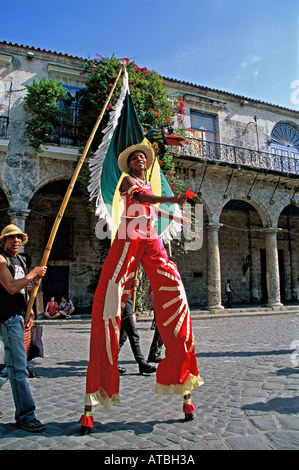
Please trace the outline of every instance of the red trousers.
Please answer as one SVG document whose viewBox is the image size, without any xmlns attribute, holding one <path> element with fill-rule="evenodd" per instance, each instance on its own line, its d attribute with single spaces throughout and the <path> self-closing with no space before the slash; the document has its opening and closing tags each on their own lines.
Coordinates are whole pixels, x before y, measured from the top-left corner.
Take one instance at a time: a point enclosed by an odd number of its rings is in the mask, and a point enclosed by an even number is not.
<svg viewBox="0 0 299 470">
<path fill-rule="evenodd" d="M 111 402 L 119 402 L 118 343 L 119 339 L 121 315 L 133 282 L 136 271 L 141 263 L 147 275 L 153 291 L 155 316 L 158 328 L 165 347 L 165 358 L 159 363 L 156 374 L 156 392 L 164 395 L 180 394 L 184 395 L 190 393 L 194 387 L 200 386 L 203 382 L 198 373 L 189 307 L 184 289 L 176 265 L 170 261 L 161 241 L 155 232 L 149 224 L 146 231 L 130 230 L 130 236 L 120 238 L 123 229 L 127 230 L 128 222 L 123 220 L 106 259 L 94 297 L 92 315 L 90 346 L 90 357 L 87 371 L 85 405 L 92 405 L 99 402 L 108 409 Z"/>
</svg>

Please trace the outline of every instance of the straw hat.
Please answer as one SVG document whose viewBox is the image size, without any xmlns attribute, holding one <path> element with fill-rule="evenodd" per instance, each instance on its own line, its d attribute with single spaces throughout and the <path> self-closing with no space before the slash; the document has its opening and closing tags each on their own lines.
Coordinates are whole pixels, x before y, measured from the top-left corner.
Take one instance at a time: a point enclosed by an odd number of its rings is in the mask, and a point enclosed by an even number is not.
<svg viewBox="0 0 299 470">
<path fill-rule="evenodd" d="M 0 241 L 3 245 L 4 239 L 4 238 L 8 236 L 13 235 L 21 234 L 23 240 L 22 240 L 24 244 L 27 243 L 28 239 L 28 238 L 27 234 L 22 232 L 16 225 L 11 224 L 7 226 L 2 230 L 0 238 Z"/>
<path fill-rule="evenodd" d="M 121 171 L 124 172 L 128 172 L 129 170 L 127 160 L 128 162 L 128 158 L 134 151 L 139 151 L 143 152 L 146 156 L 147 162 L 147 170 L 151 165 L 154 159 L 154 153 L 152 147 L 149 146 L 145 144 L 137 144 L 129 147 L 122 152 L 121 153 L 118 158 L 118 165 Z"/>
</svg>

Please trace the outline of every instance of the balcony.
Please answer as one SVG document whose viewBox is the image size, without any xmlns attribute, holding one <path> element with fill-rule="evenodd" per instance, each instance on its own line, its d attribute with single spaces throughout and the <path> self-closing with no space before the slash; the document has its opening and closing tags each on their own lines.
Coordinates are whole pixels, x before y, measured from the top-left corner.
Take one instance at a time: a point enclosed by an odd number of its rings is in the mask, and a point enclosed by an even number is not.
<svg viewBox="0 0 299 470">
<path fill-rule="evenodd" d="M 264 152 L 256 150 L 233 146 L 225 144 L 210 142 L 192 138 L 188 138 L 188 144 L 186 144 L 178 150 L 180 157 L 192 157 L 198 159 L 203 159 L 215 162 L 221 162 L 231 164 L 235 166 L 244 166 L 261 170 L 272 171 L 296 175 L 299 175 L 299 153 L 294 149 L 279 150 L 275 149 L 275 153 Z"/>
<path fill-rule="evenodd" d="M 67 146 L 78 147 L 80 146 L 80 142 L 78 136 L 78 128 L 75 126 L 70 129 L 59 128 L 55 131 L 54 135 L 50 137 L 47 141 L 47 143 L 59 145 L 57 146 Z"/>
</svg>

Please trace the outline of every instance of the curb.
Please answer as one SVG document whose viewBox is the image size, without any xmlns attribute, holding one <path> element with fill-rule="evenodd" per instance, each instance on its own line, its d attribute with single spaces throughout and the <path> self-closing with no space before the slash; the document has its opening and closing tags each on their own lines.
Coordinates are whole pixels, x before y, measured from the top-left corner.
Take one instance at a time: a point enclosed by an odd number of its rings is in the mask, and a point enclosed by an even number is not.
<svg viewBox="0 0 299 470">
<path fill-rule="evenodd" d="M 279 315 L 292 314 L 299 315 L 299 306 L 291 306 L 289 307 L 274 308 L 266 307 L 254 308 L 250 307 L 216 310 L 212 312 L 208 310 L 202 310 L 190 309 L 192 320 L 228 318 L 259 316 Z M 42 318 L 36 320 L 36 323 L 45 325 L 52 324 L 66 324 L 87 323 L 91 323 L 91 314 L 85 314 L 81 315 L 79 314 L 74 316 L 70 319 L 58 319 L 50 320 Z M 152 322 L 155 316 L 151 315 L 136 315 L 136 323 L 147 322 Z"/>
</svg>

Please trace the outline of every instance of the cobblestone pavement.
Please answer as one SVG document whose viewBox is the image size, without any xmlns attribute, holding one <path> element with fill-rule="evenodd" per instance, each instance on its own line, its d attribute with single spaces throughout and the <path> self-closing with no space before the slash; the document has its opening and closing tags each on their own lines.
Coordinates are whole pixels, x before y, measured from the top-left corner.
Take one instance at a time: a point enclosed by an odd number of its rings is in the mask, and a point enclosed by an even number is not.
<svg viewBox="0 0 299 470">
<path fill-rule="evenodd" d="M 258 450 L 299 449 L 299 315 L 293 314 L 282 314 L 205 318 L 195 319 L 193 323 L 200 374 L 206 383 L 192 393 L 192 398 L 197 407 L 196 420 L 186 423 L 183 419 L 181 396 L 161 396 L 154 393 L 155 376 L 140 376 L 128 340 L 120 352 L 120 364 L 128 369 L 121 377 L 121 403 L 108 411 L 99 405 L 94 408 L 95 425 L 90 435 L 81 436 L 78 421 L 82 413 L 89 342 L 90 322 L 65 320 L 54 322 L 44 322 L 44 337 L 45 357 L 36 359 L 31 363 L 31 367 L 38 375 L 28 381 L 37 406 L 37 418 L 47 425 L 46 431 L 40 434 L 31 434 L 14 427 L 14 408 L 9 383 L 5 384 L 1 391 L 1 401 L 0 410 L 5 414 L 0 423 L 0 450 L 79 450 L 132 451 L 167 451 L 194 452 L 198 450 Z M 143 353 L 147 356 L 153 334 L 149 321 L 140 321 L 138 325 Z"/>
</svg>

